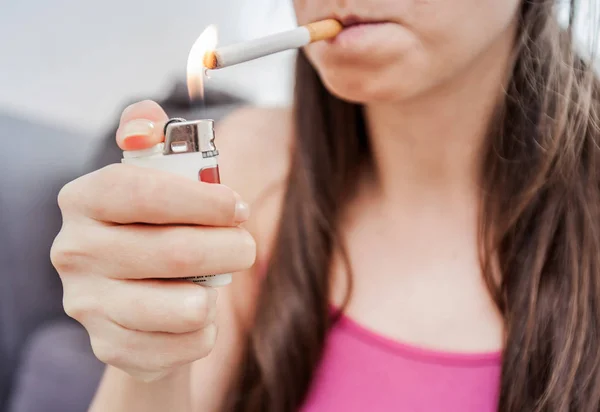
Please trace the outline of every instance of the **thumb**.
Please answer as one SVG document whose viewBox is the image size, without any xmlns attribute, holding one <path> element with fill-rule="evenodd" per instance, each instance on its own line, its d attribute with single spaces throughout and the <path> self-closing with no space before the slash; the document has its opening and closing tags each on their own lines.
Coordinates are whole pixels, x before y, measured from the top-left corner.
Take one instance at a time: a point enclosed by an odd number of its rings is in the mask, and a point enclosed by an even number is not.
<svg viewBox="0 0 600 412">
<path fill-rule="evenodd" d="M 123 150 L 137 150 L 146 149 L 164 141 L 163 126 L 168 121 L 168 117 L 164 110 L 156 103 L 152 101 L 148 100 L 136 103 L 128 107 L 123 111 L 119 127 L 116 134 L 116 140 L 119 147 Z"/>
</svg>

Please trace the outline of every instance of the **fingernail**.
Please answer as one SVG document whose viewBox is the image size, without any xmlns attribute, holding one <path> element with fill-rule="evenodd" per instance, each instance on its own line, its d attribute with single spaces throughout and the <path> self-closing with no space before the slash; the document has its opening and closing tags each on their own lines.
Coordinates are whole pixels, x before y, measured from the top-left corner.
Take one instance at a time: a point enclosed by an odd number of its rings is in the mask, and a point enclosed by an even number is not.
<svg viewBox="0 0 600 412">
<path fill-rule="evenodd" d="M 124 144 L 130 144 L 134 145 L 137 141 L 154 134 L 155 128 L 154 123 L 148 120 L 141 119 L 137 119 L 129 122 L 122 126 L 121 130 L 121 134 L 123 139 Z"/>
<path fill-rule="evenodd" d="M 244 222 L 248 220 L 250 215 L 250 210 L 249 206 L 246 202 L 239 200 L 236 202 L 235 209 L 235 221 L 239 223 L 240 223 Z"/>
</svg>

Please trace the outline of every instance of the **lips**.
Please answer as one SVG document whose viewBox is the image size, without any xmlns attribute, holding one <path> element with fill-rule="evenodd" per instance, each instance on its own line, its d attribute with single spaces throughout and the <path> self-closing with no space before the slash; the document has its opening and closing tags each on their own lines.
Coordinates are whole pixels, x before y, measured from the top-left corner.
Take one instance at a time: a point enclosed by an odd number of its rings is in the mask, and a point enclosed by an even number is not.
<svg viewBox="0 0 600 412">
<path fill-rule="evenodd" d="M 372 54 L 372 50 L 390 48 L 390 43 L 397 43 L 401 37 L 403 30 L 402 25 L 388 20 L 383 20 L 359 17 L 354 15 L 335 18 L 342 23 L 343 29 L 337 36 L 322 43 L 335 46 L 338 51 L 346 50 L 346 57 L 350 54 L 350 48 L 355 54 L 366 53 Z"/>
<path fill-rule="evenodd" d="M 350 15 L 336 19 L 346 28 L 362 25 L 373 24 L 378 24 L 384 23 L 388 22 L 384 20 L 379 20 L 363 18 L 355 15 Z"/>
<path fill-rule="evenodd" d="M 372 15 L 366 17 L 355 14 L 338 12 L 320 16 L 320 19 L 335 19 L 341 23 L 343 30 L 335 37 L 311 46 L 314 53 L 321 56 L 329 61 L 341 62 L 345 64 L 354 63 L 373 65 L 375 61 L 389 61 L 406 52 L 415 42 L 415 38 L 408 27 L 404 25 L 401 19 L 390 20 L 383 16 Z"/>
</svg>

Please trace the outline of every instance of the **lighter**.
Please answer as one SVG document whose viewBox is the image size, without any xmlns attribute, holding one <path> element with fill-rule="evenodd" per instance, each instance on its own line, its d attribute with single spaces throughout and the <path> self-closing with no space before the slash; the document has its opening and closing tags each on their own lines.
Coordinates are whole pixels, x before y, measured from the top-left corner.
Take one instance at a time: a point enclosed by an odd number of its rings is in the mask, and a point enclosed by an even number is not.
<svg viewBox="0 0 600 412">
<path fill-rule="evenodd" d="M 206 120 L 188 121 L 180 118 L 175 118 L 168 121 L 165 126 L 165 142 L 148 149 L 135 151 L 124 151 L 122 163 L 172 172 L 184 177 L 208 183 L 220 183 L 218 160 L 218 151 L 215 145 L 214 120 Z M 212 287 L 224 286 L 232 282 L 232 274 L 216 274 L 183 279 L 200 285 Z"/>
</svg>

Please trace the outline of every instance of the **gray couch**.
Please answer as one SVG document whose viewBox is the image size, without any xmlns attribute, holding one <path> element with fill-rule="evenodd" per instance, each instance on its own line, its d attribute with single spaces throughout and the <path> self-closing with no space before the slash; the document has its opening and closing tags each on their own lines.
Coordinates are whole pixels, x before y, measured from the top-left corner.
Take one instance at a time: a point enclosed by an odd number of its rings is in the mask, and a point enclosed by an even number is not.
<svg viewBox="0 0 600 412">
<path fill-rule="evenodd" d="M 111 163 L 119 162 L 121 154 L 113 140 L 114 126 L 104 139 L 92 139 L 50 126 L 37 124 L 0 114 L 0 137 L 3 149 L 0 153 L 0 260 L 0 412 L 81 412 L 87 409 L 103 370 L 103 365 L 93 356 L 86 331 L 65 315 L 62 309 L 62 290 L 60 281 L 50 262 L 49 255 L 50 246 L 61 225 L 60 212 L 56 204 L 56 195 L 65 183 L 83 174 Z M 230 95 L 208 90 L 204 105 L 189 105 L 184 84 L 177 84 L 168 98 L 162 103 L 171 117 L 219 119 L 244 102 Z"/>
</svg>

